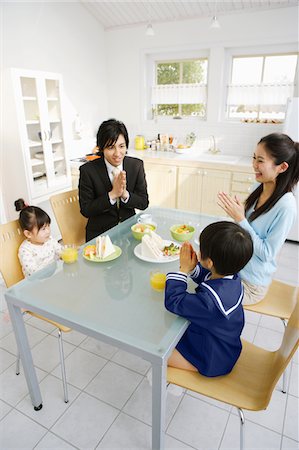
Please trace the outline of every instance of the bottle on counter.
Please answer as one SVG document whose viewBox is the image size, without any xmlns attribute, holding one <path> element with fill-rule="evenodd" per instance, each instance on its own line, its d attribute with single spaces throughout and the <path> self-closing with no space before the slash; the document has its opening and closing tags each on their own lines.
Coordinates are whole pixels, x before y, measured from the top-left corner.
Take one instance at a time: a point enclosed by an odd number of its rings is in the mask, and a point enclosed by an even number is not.
<svg viewBox="0 0 299 450">
<path fill-rule="evenodd" d="M 144 136 L 140 135 L 137 135 L 135 138 L 135 149 L 138 150 L 144 150 L 145 146 L 145 141 Z"/>
<path fill-rule="evenodd" d="M 157 150 L 156 146 L 156 142 L 154 139 L 151 143 L 151 149 L 152 151 L 156 151 Z"/>
</svg>

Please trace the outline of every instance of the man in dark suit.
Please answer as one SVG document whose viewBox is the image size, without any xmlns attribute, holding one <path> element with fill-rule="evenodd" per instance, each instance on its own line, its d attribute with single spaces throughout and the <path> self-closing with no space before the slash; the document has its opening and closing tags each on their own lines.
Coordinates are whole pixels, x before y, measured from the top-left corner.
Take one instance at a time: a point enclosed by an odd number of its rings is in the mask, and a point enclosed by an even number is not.
<svg viewBox="0 0 299 450">
<path fill-rule="evenodd" d="M 97 145 L 100 158 L 86 163 L 80 167 L 79 192 L 81 214 L 89 219 L 86 228 L 86 241 L 90 240 L 135 214 L 135 207 L 143 211 L 148 205 L 148 196 L 143 161 L 136 158 L 125 156 L 129 143 L 127 129 L 123 123 L 111 118 L 100 125 L 97 135 Z"/>
</svg>

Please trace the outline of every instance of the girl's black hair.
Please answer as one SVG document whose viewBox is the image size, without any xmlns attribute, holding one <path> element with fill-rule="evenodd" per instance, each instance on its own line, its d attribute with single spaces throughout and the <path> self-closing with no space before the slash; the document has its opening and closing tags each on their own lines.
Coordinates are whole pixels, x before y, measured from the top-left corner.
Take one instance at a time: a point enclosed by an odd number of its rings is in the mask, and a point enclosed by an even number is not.
<svg viewBox="0 0 299 450">
<path fill-rule="evenodd" d="M 213 262 L 214 267 L 217 273 L 224 276 L 228 275 L 232 275 L 238 272 L 248 263 L 252 256 L 253 252 L 253 244 L 252 239 L 249 233 L 239 225 L 233 222 L 224 221 L 220 221 L 211 224 L 204 228 L 200 235 L 200 250 L 202 259 L 210 258 Z"/>
<path fill-rule="evenodd" d="M 16 211 L 20 211 L 19 222 L 22 230 L 32 231 L 36 226 L 39 231 L 45 224 L 50 224 L 51 220 L 47 213 L 39 207 L 26 205 L 23 199 L 17 199 L 14 203 Z"/>
<path fill-rule="evenodd" d="M 106 148 L 114 145 L 120 135 L 123 135 L 126 143 L 126 147 L 129 148 L 129 139 L 127 130 L 125 125 L 121 122 L 115 119 L 110 119 L 105 121 L 101 124 L 97 133 L 97 146 L 100 153 Z"/>
<path fill-rule="evenodd" d="M 250 215 L 249 220 L 251 222 L 261 215 L 270 210 L 285 193 L 292 191 L 299 179 L 299 143 L 293 141 L 288 135 L 281 133 L 272 133 L 262 138 L 258 144 L 263 144 L 265 150 L 274 161 L 275 166 L 287 161 L 289 166 L 287 170 L 277 176 L 275 188 L 271 196 L 262 206 L 257 209 Z M 261 183 L 248 197 L 245 202 L 245 212 L 247 212 L 257 201 L 261 194 L 264 186 Z"/>
</svg>

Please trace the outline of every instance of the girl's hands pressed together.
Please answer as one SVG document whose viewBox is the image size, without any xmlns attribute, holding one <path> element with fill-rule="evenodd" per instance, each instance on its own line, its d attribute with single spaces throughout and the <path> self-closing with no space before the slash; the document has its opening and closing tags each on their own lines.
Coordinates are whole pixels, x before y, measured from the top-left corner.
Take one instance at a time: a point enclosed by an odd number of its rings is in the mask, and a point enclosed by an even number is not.
<svg viewBox="0 0 299 450">
<path fill-rule="evenodd" d="M 198 261 L 196 253 L 193 248 L 191 244 L 188 242 L 184 242 L 181 248 L 180 253 L 180 271 L 185 273 L 189 273 L 190 272 L 194 269 L 197 264 Z"/>
<path fill-rule="evenodd" d="M 219 192 L 218 195 L 218 200 L 217 204 L 233 219 L 237 222 L 241 222 L 245 217 L 245 211 L 244 206 L 236 196 L 234 198 L 224 192 Z"/>
</svg>

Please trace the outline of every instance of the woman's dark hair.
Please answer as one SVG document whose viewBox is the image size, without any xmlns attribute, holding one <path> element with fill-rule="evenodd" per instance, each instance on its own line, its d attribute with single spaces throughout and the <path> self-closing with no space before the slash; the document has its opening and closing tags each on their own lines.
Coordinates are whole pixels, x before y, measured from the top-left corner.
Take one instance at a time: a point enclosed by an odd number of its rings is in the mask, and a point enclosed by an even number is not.
<svg viewBox="0 0 299 450">
<path fill-rule="evenodd" d="M 249 221 L 253 221 L 262 214 L 270 210 L 284 194 L 291 191 L 297 183 L 299 179 L 299 143 L 293 141 L 290 137 L 285 134 L 279 133 L 272 133 L 262 138 L 258 144 L 262 144 L 265 150 L 274 161 L 275 166 L 287 161 L 289 166 L 286 171 L 279 174 L 276 179 L 276 183 L 274 191 L 270 198 L 260 207 L 253 212 L 249 217 Z M 263 186 L 261 183 L 249 196 L 245 202 L 245 213 L 256 203 L 262 192 Z"/>
<path fill-rule="evenodd" d="M 210 224 L 201 232 L 199 240 L 200 242 L 200 250 L 202 259 L 210 258 L 213 262 L 213 264 L 217 273 L 224 276 L 234 274 L 240 271 L 248 262 L 251 258 L 253 253 L 253 243 L 250 234 L 239 225 L 233 222 L 223 221 Z"/>
<path fill-rule="evenodd" d="M 16 211 L 20 211 L 19 222 L 22 230 L 32 231 L 36 226 L 39 231 L 45 224 L 50 224 L 51 220 L 47 213 L 39 207 L 26 205 L 23 199 L 17 199 L 14 203 Z"/>
<path fill-rule="evenodd" d="M 120 135 L 123 135 L 126 143 L 127 149 L 129 145 L 129 139 L 127 130 L 125 125 L 121 122 L 115 119 L 110 119 L 105 121 L 101 124 L 97 133 L 97 146 L 100 152 L 106 148 L 114 145 Z"/>
</svg>

